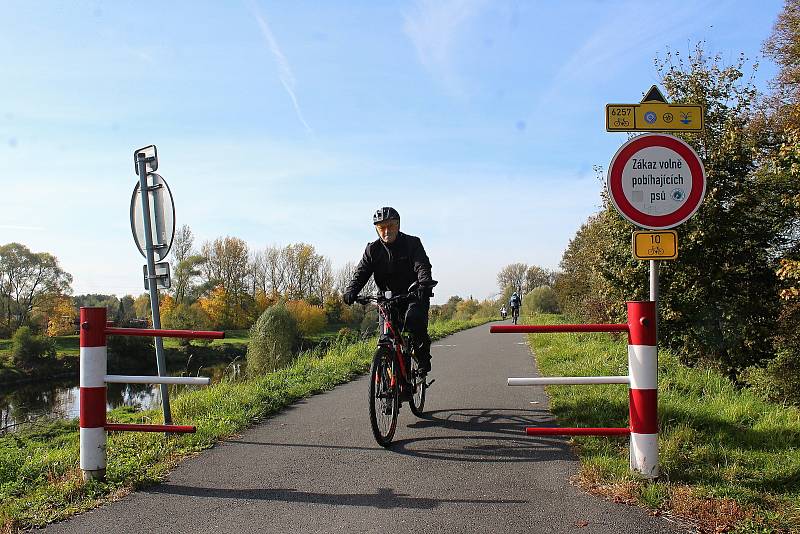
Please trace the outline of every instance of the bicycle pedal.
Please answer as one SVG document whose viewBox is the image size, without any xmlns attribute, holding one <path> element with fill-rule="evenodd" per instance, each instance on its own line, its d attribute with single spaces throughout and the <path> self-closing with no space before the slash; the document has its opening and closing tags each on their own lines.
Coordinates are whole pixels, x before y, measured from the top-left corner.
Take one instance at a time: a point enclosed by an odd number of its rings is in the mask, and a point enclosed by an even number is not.
<svg viewBox="0 0 800 534">
<path fill-rule="evenodd" d="M 435 379 L 430 380 L 432 381 L 426 383 L 426 387 L 430 387 L 435 381 Z"/>
</svg>

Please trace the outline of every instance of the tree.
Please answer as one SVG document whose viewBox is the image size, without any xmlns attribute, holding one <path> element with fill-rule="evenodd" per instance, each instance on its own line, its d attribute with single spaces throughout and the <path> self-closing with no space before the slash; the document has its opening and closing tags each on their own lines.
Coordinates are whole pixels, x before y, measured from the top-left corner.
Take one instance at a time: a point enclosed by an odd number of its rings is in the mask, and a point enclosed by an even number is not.
<svg viewBox="0 0 800 534">
<path fill-rule="evenodd" d="M 769 138 L 754 127 L 756 92 L 751 83 L 743 80 L 744 57 L 732 66 L 723 66 L 718 56 L 708 57 L 699 45 L 685 61 L 676 53 L 669 53 L 658 65 L 667 94 L 672 102 L 702 104 L 706 111 L 704 133 L 682 135 L 703 159 L 707 177 L 707 191 L 705 201 L 693 218 L 681 225 L 680 255 L 676 261 L 664 262 L 660 271 L 661 319 L 660 337 L 667 346 L 676 350 L 684 362 L 711 361 L 724 368 L 732 375 L 749 365 L 767 360 L 774 356 L 773 338 L 779 309 L 777 298 L 778 288 L 776 252 L 790 221 L 785 210 L 780 209 L 780 187 L 758 171 L 758 158 Z M 610 242 L 602 252 L 601 271 L 620 301 L 647 298 L 647 263 L 632 261 L 630 250 L 631 225 L 617 214 L 606 197 L 603 221 Z"/>
<path fill-rule="evenodd" d="M 524 294 L 540 286 L 553 286 L 556 276 L 555 272 L 535 265 L 533 265 L 528 267 L 525 276 Z"/>
<path fill-rule="evenodd" d="M 125 295 L 120 299 L 118 311 L 115 317 L 115 323 L 119 326 L 128 326 L 132 320 L 136 318 L 136 313 L 134 307 L 134 298 L 130 295 Z"/>
<path fill-rule="evenodd" d="M 0 303 L 3 307 L 0 311 L 1 323 L 6 335 L 15 330 L 20 326 L 29 324 L 30 314 L 36 306 L 45 307 L 49 301 L 71 293 L 72 276 L 61 269 L 55 256 L 45 252 L 35 254 L 19 242 L 0 246 Z"/>
<path fill-rule="evenodd" d="M 352 279 L 356 269 L 357 264 L 353 262 L 348 262 L 337 271 L 334 277 L 334 286 L 336 290 L 343 294 Z M 377 293 L 378 289 L 373 277 L 370 277 L 360 293 L 364 295 L 373 295 Z"/>
<path fill-rule="evenodd" d="M 76 322 L 78 318 L 78 310 L 75 306 L 71 297 L 63 295 L 55 299 L 52 306 L 48 311 L 47 316 L 47 335 L 51 337 L 57 336 L 74 334 L 76 331 Z"/>
<path fill-rule="evenodd" d="M 222 290 L 215 295 L 223 297 L 221 313 L 218 324 L 225 326 L 232 325 L 235 321 L 234 315 L 238 315 L 245 306 L 248 300 L 246 296 L 248 287 L 247 280 L 251 273 L 251 269 L 247 244 L 243 240 L 233 237 L 226 237 L 205 243 L 202 247 L 202 255 L 205 259 L 202 267 L 206 280 L 215 287 Z"/>
<path fill-rule="evenodd" d="M 512 291 L 522 291 L 525 284 L 528 267 L 525 263 L 514 263 L 506 266 L 498 273 L 497 278 L 498 285 L 501 291 L 510 293 Z"/>
<path fill-rule="evenodd" d="M 602 212 L 590 217 L 580 228 L 565 250 L 560 265 L 561 271 L 555 280 L 554 287 L 560 308 L 564 314 L 576 320 L 596 323 L 607 322 L 614 313 L 614 304 L 612 300 L 612 288 L 603 275 L 601 264 L 603 250 L 610 245 L 610 236 L 606 230 L 607 224 L 603 221 L 610 213 Z M 622 313 L 622 302 L 617 303 L 616 313 Z"/>
<path fill-rule="evenodd" d="M 800 0 L 787 0 L 783 10 L 779 15 L 772 34 L 764 44 L 763 50 L 766 56 L 770 57 L 779 65 L 779 72 L 773 83 L 775 91 L 773 95 L 773 107 L 787 113 L 782 114 L 781 120 L 788 122 L 795 128 L 800 120 L 800 55 Z"/>
<path fill-rule="evenodd" d="M 549 285 L 542 285 L 533 289 L 523 298 L 522 309 L 524 313 L 529 315 L 535 313 L 559 313 L 557 297 L 555 291 Z"/>
<path fill-rule="evenodd" d="M 273 245 L 258 253 L 253 257 L 254 284 L 257 289 L 260 288 L 263 293 L 276 300 L 279 295 L 284 293 L 286 285 L 286 266 L 283 260 L 282 248 Z"/>
<path fill-rule="evenodd" d="M 143 319 L 147 318 L 152 322 L 152 310 L 149 293 L 143 293 L 133 301 L 133 307 L 135 314 L 136 318 Z"/>
<path fill-rule="evenodd" d="M 211 325 L 217 328 L 221 327 L 224 328 L 228 326 L 226 323 L 231 314 L 227 304 L 228 298 L 224 287 L 220 285 L 216 287 L 206 296 L 200 298 L 197 302 L 201 309 L 207 316 Z"/>
<path fill-rule="evenodd" d="M 294 319 L 300 334 L 307 336 L 317 333 L 323 330 L 327 323 L 327 319 L 324 309 L 320 306 L 314 306 L 303 300 L 291 301 L 286 302 L 286 308 Z"/>
</svg>

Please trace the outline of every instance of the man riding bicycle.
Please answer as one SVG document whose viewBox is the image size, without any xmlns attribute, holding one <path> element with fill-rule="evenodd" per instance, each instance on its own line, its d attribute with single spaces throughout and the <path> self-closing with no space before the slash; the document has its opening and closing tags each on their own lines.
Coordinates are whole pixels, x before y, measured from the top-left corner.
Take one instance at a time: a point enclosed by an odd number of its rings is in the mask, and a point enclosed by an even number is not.
<svg viewBox="0 0 800 534">
<path fill-rule="evenodd" d="M 512 310 L 512 314 L 515 310 L 516 311 L 518 312 L 521 305 L 521 300 L 517 292 L 515 292 L 517 291 L 513 292 L 509 300 L 509 306 Z"/>
<path fill-rule="evenodd" d="M 430 339 L 427 331 L 432 279 L 430 261 L 419 238 L 400 232 L 400 215 L 393 207 L 382 207 L 375 212 L 372 221 L 380 238 L 368 244 L 360 261 L 343 295 L 343 299 L 346 304 L 352 304 L 370 277 L 374 276 L 375 283 L 381 292 L 390 291 L 394 294 L 405 293 L 414 282 L 419 282 L 420 286 L 418 298 L 409 300 L 405 313 L 405 330 L 411 332 L 416 343 L 415 352 L 420 365 L 420 370 L 427 373 L 431 370 Z"/>
</svg>

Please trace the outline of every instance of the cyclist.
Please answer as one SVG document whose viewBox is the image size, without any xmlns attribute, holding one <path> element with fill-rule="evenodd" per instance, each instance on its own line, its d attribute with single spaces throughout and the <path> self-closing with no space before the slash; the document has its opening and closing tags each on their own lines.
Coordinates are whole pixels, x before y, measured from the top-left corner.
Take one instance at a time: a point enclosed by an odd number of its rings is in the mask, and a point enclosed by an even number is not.
<svg viewBox="0 0 800 534">
<path fill-rule="evenodd" d="M 503 305 L 500 311 L 502 319 L 505 319 L 507 315 L 507 311 L 505 305 Z"/>
<path fill-rule="evenodd" d="M 516 291 L 512 293 L 512 294 L 509 300 L 509 306 L 512 310 L 512 314 L 519 313 L 519 309 L 521 305 L 521 299 Z"/>
<path fill-rule="evenodd" d="M 390 291 L 394 294 L 404 294 L 415 281 L 420 283 L 418 298 L 409 300 L 405 313 L 405 330 L 411 332 L 416 343 L 415 352 L 420 365 L 420 370 L 426 373 L 431 370 L 430 339 L 427 330 L 431 291 L 429 284 L 433 282 L 430 261 L 419 238 L 400 232 L 400 215 L 393 207 L 382 207 L 375 212 L 372 220 L 380 239 L 367 244 L 365 251 L 343 295 L 343 299 L 346 304 L 351 305 L 372 275 L 380 291 Z"/>
</svg>

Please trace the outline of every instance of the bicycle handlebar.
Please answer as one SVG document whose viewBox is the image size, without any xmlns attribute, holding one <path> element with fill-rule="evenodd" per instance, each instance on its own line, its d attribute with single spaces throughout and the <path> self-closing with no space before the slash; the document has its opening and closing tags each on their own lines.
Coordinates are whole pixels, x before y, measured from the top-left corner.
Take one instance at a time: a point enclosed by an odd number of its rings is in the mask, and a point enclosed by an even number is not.
<svg viewBox="0 0 800 534">
<path fill-rule="evenodd" d="M 370 302 L 392 302 L 400 300 L 407 298 L 418 298 L 418 294 L 412 292 L 396 295 L 391 296 L 393 297 L 387 298 L 383 295 L 365 296 L 360 296 L 356 297 L 355 302 L 362 304 L 367 304 Z"/>
</svg>

